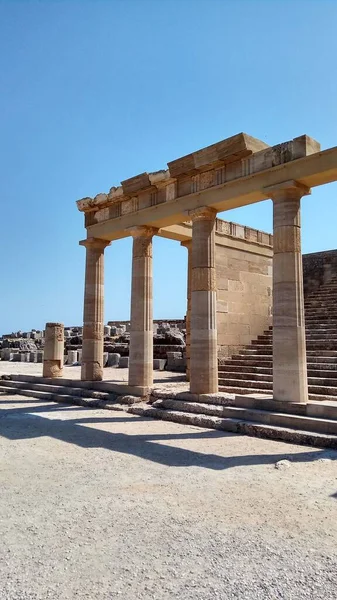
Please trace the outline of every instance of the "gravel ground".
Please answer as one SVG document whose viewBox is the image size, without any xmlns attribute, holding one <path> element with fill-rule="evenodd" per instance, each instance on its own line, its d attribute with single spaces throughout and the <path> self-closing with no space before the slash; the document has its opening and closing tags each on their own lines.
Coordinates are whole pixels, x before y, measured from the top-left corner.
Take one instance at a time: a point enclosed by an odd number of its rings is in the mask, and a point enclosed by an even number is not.
<svg viewBox="0 0 337 600">
<path fill-rule="evenodd" d="M 136 599 L 208 600 L 213 599 L 337 599 L 337 453 L 141 418 L 124 413 L 47 404 L 18 396 L 0 396 L 0 515 L 0 600 Z"/>
</svg>

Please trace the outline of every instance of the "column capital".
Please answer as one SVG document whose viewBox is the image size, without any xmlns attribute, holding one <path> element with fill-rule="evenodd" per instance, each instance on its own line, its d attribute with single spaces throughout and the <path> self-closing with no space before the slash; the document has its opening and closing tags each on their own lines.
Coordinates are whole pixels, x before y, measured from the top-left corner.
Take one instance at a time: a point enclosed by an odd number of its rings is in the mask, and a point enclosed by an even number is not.
<svg viewBox="0 0 337 600">
<path fill-rule="evenodd" d="M 207 220 L 211 221 L 215 219 L 217 214 L 217 210 L 211 207 L 203 206 L 192 210 L 188 211 L 189 216 L 191 217 L 192 221 L 207 221 Z"/>
<path fill-rule="evenodd" d="M 112 243 L 108 240 L 106 240 L 98 238 L 90 237 L 80 241 L 78 244 L 87 248 L 93 248 L 103 250 Z"/>
<path fill-rule="evenodd" d="M 267 187 L 263 189 L 267 196 L 273 200 L 299 200 L 303 196 L 311 194 L 311 189 L 305 185 L 297 181 L 293 180 L 289 180 L 278 184 Z"/>
<path fill-rule="evenodd" d="M 180 245 L 187 248 L 187 249 L 191 249 L 192 247 L 192 239 L 188 239 L 190 240 L 185 240 L 180 242 Z"/>
<path fill-rule="evenodd" d="M 143 225 L 144 226 L 139 226 L 131 227 L 126 230 L 130 232 L 130 233 L 133 238 L 142 237 L 152 237 L 158 233 L 159 229 L 154 227 Z"/>
</svg>

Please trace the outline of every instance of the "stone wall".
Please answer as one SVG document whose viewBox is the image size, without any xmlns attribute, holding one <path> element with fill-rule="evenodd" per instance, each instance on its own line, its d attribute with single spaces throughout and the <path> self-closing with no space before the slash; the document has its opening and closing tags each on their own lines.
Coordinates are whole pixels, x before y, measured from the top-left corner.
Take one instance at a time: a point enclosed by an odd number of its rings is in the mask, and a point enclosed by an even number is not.
<svg viewBox="0 0 337 600">
<path fill-rule="evenodd" d="M 272 324 L 272 235 L 236 224 L 218 220 L 217 224 L 216 247 L 217 295 L 218 347 L 219 359 L 235 354 L 239 349 L 248 344 Z"/>
<path fill-rule="evenodd" d="M 307 254 L 303 255 L 303 267 L 304 289 L 305 295 L 317 289 L 321 285 L 329 282 L 332 278 L 337 276 L 337 250 L 332 250 Z"/>
</svg>

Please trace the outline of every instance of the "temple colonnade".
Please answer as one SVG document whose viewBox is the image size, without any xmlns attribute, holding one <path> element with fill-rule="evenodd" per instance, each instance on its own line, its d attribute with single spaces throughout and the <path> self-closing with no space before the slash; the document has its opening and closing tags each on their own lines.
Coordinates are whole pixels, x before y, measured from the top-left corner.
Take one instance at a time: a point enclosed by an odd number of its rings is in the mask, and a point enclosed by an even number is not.
<svg viewBox="0 0 337 600">
<path fill-rule="evenodd" d="M 273 265 L 273 363 L 274 399 L 287 402 L 308 402 L 306 363 L 303 284 L 301 246 L 300 202 L 302 197 L 310 192 L 308 187 L 291 180 L 265 189 L 265 193 L 273 202 L 273 226 L 274 242 Z M 216 305 L 215 238 L 215 224 L 217 211 L 213 207 L 204 206 L 190 211 L 188 217 L 192 222 L 192 239 L 181 243 L 188 249 L 187 346 L 186 350 L 189 364 L 187 376 L 190 382 L 190 391 L 195 394 L 210 394 L 218 392 L 218 375 Z M 129 375 L 129 385 L 144 393 L 153 386 L 153 315 L 152 268 L 152 239 L 159 231 L 152 226 L 142 225 L 130 229 L 128 233 L 133 238 Z M 86 248 L 83 341 L 81 378 L 86 381 L 103 380 L 104 302 L 104 252 L 109 243 L 106 239 L 89 238 L 79 243 Z"/>
</svg>

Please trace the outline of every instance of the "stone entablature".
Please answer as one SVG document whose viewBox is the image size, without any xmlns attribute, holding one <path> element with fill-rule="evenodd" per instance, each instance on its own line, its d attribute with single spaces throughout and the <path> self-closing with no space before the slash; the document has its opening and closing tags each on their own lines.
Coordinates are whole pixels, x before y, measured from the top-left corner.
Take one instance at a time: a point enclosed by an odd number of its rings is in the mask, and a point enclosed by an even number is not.
<svg viewBox="0 0 337 600">
<path fill-rule="evenodd" d="M 152 173 L 144 173 L 123 181 L 120 186 L 111 188 L 109 193 L 100 193 L 93 198 L 87 197 L 76 202 L 79 210 L 85 213 L 85 227 L 106 221 L 139 212 L 145 209 L 169 202 L 211 188 L 215 188 L 235 179 L 250 177 L 254 174 L 318 152 L 320 148 L 320 144 L 308 136 L 304 135 L 272 147 L 246 134 L 242 133 L 168 163 L 168 169 Z"/>
<path fill-rule="evenodd" d="M 168 169 L 154 173 L 144 173 L 123 181 L 118 188 L 112 188 L 109 193 L 77 201 L 78 209 L 85 213 L 86 240 L 80 243 L 86 247 L 86 274 L 84 318 L 91 325 L 83 329 L 83 353 L 97 368 L 95 373 L 81 371 L 83 380 L 102 379 L 103 335 L 100 326 L 103 301 L 103 253 L 108 242 L 129 236 L 133 236 L 133 248 L 130 340 L 132 349 L 129 379 L 145 396 L 151 387 L 153 379 L 150 357 L 152 318 L 152 257 L 150 240 L 156 235 L 179 241 L 188 249 L 188 294 L 186 327 L 187 337 L 186 356 L 190 363 L 189 373 L 191 390 L 199 394 L 217 392 L 217 308 L 216 253 L 222 253 L 225 261 L 217 275 L 224 293 L 220 303 L 224 313 L 227 305 L 229 314 L 243 325 L 239 344 L 256 324 L 242 321 L 242 312 L 255 313 L 250 300 L 257 293 L 271 292 L 269 263 L 272 255 L 273 297 L 273 387 L 274 399 L 287 402 L 307 402 L 307 388 L 301 244 L 300 206 L 302 197 L 310 194 L 311 188 L 337 180 L 337 147 L 320 152 L 319 143 L 305 135 L 272 147 L 242 133 L 168 163 Z M 262 201 L 270 198 L 273 203 L 273 239 L 238 225 L 219 224 L 216 220 L 217 213 Z M 99 274 L 95 266 L 99 257 L 93 254 L 93 248 L 101 245 Z M 268 300 L 259 317 L 268 318 Z M 251 247 L 252 260 L 246 260 L 243 253 Z M 228 342 L 229 331 L 224 321 L 224 333 Z M 141 244 L 134 231 L 143 232 Z M 261 274 L 259 284 L 253 281 Z"/>
</svg>

